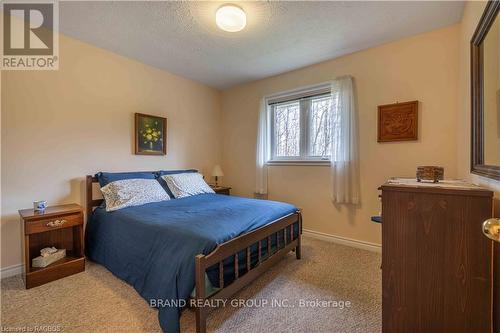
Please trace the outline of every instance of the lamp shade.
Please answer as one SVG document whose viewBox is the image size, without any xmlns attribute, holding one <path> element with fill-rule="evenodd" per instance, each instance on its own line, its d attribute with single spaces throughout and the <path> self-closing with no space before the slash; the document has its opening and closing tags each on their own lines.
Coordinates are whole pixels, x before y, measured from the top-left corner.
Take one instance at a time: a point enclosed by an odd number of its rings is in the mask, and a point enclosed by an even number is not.
<svg viewBox="0 0 500 333">
<path fill-rule="evenodd" d="M 220 177 L 224 176 L 224 174 L 220 166 L 221 165 L 215 165 L 214 170 L 213 168 L 212 176 L 216 177 Z"/>
</svg>

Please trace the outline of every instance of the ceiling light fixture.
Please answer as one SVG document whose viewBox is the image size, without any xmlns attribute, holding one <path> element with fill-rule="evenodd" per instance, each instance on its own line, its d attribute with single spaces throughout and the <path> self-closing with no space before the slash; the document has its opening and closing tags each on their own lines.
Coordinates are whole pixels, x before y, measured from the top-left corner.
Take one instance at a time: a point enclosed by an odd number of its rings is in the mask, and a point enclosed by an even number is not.
<svg viewBox="0 0 500 333">
<path fill-rule="evenodd" d="M 233 5 L 222 5 L 216 12 L 216 23 L 219 28 L 225 31 L 230 32 L 237 32 L 242 30 L 246 25 L 246 15 L 244 11 L 240 7 Z"/>
</svg>

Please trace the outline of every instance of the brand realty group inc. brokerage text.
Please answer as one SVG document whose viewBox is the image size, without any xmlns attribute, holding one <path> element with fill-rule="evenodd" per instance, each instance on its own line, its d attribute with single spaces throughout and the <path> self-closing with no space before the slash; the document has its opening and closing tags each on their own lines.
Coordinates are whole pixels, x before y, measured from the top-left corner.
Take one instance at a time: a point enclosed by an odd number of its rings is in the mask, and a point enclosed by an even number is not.
<svg viewBox="0 0 500 333">
<path fill-rule="evenodd" d="M 335 308 L 339 309 L 350 308 L 352 305 L 350 301 L 338 300 L 310 299 L 303 299 L 291 300 L 286 298 L 282 299 L 219 299 L 213 298 L 215 299 L 191 299 L 187 300 L 181 299 L 149 299 L 149 305 L 154 308 L 169 307 L 179 307 L 181 308 L 186 306 L 195 308 L 198 307 L 206 307 L 211 308 L 224 307 L 228 306 L 238 308 L 249 307 L 247 308 L 258 307 L 289 308 L 299 307 L 300 308 Z"/>
</svg>

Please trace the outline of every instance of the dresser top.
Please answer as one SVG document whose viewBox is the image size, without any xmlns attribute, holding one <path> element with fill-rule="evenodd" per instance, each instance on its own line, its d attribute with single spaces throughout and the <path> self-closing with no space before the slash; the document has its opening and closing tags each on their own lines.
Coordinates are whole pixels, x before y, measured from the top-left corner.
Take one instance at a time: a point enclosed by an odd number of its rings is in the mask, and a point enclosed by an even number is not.
<svg viewBox="0 0 500 333">
<path fill-rule="evenodd" d="M 66 205 L 51 206 L 46 208 L 44 212 L 36 211 L 33 209 L 27 209 L 19 210 L 19 213 L 22 218 L 26 220 L 33 219 L 44 218 L 48 218 L 56 216 L 63 214 L 68 214 L 80 212 L 82 211 L 82 207 L 77 204 L 64 204 Z"/>
<path fill-rule="evenodd" d="M 444 180 L 437 183 L 423 182 L 419 182 L 415 179 L 405 178 L 392 178 L 382 185 L 382 190 L 389 190 L 413 192 L 442 193 L 468 195 L 493 197 L 493 191 L 483 187 L 467 182 L 460 180 Z"/>
</svg>

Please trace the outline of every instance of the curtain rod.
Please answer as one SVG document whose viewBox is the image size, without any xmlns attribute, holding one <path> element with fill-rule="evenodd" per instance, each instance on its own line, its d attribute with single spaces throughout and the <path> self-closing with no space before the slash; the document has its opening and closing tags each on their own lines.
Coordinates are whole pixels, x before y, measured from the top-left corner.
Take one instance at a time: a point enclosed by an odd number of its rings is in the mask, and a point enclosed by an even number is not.
<svg viewBox="0 0 500 333">
<path fill-rule="evenodd" d="M 297 88 L 292 89 L 264 96 L 265 100 L 281 97 L 286 97 L 287 95 L 291 95 L 299 93 L 304 91 L 318 89 L 328 86 L 329 86 L 333 83 L 333 79 L 332 81 L 326 81 L 321 83 L 304 86 Z"/>
<path fill-rule="evenodd" d="M 319 89 L 320 88 L 327 85 L 331 85 L 335 81 L 343 78 L 352 77 L 351 75 L 343 75 L 335 77 L 333 80 L 325 81 L 320 83 L 308 85 L 297 88 L 292 89 L 270 94 L 271 95 L 265 95 L 263 96 L 264 100 L 266 100 L 278 97 L 283 97 L 289 94 L 293 94 L 294 92 L 296 93 L 305 90 L 311 90 L 316 87 Z"/>
<path fill-rule="evenodd" d="M 273 98 L 267 100 L 267 105 L 272 105 L 290 102 L 293 101 L 297 101 L 310 98 L 324 96 L 330 96 L 331 92 L 329 86 L 327 89 L 326 87 L 323 89 L 318 89 L 314 91 L 310 91 L 309 94 L 307 91 L 302 93 Z"/>
</svg>

